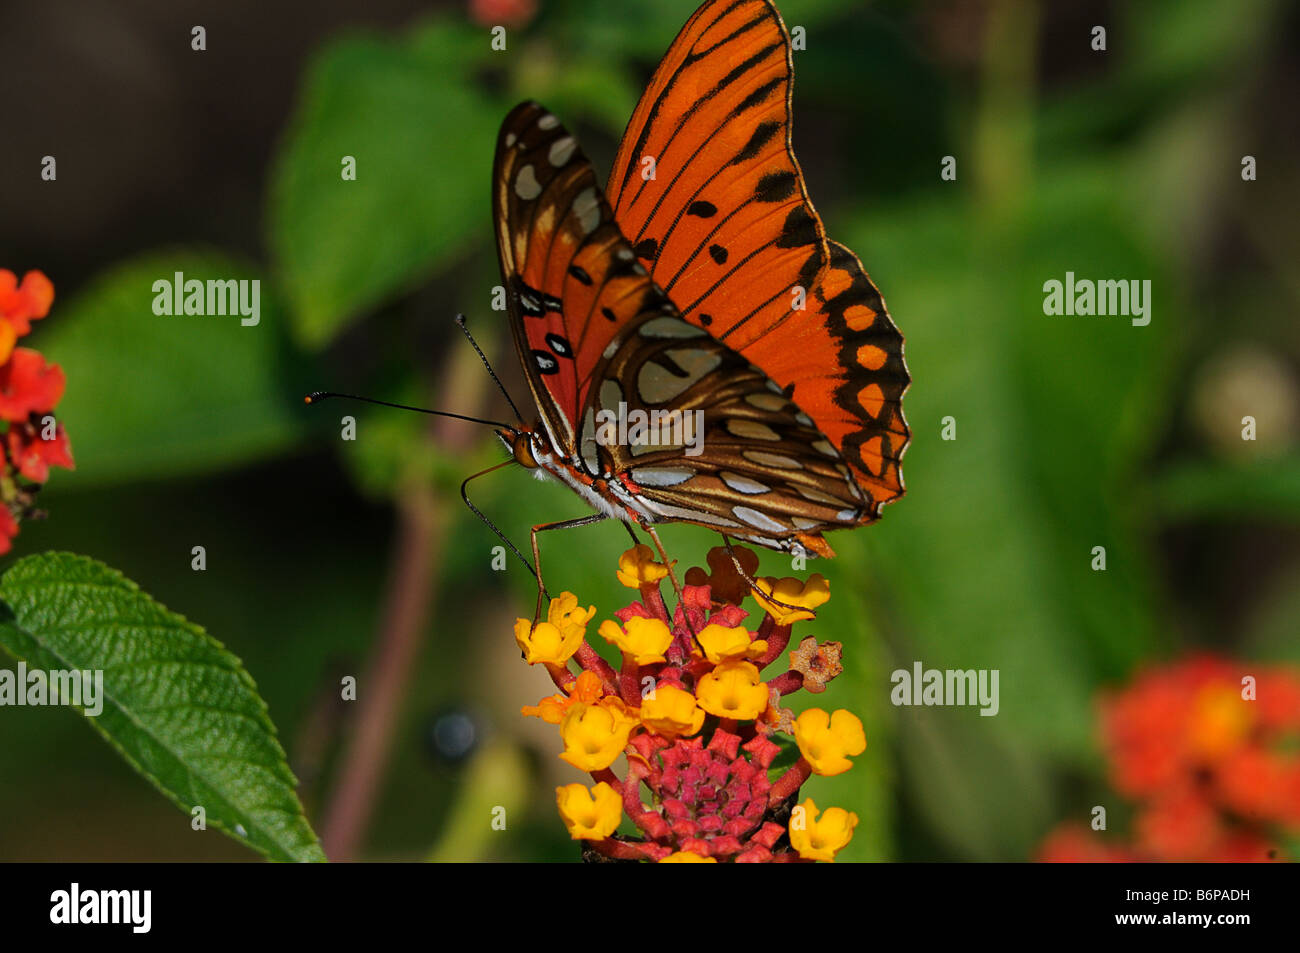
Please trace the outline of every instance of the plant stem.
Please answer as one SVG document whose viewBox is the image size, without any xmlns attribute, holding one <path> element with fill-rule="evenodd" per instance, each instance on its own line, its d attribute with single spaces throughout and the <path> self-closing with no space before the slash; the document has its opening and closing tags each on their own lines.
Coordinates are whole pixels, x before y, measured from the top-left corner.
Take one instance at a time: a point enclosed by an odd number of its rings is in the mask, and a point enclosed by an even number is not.
<svg viewBox="0 0 1300 953">
<path fill-rule="evenodd" d="M 323 829 L 322 841 L 327 857 L 336 862 L 353 861 L 368 826 L 379 787 L 389 762 L 396 722 L 429 615 L 438 550 L 445 525 L 429 489 L 420 487 L 407 490 L 398 500 L 398 529 L 380 633 L 365 674 L 358 683 L 357 719 Z"/>
<path fill-rule="evenodd" d="M 337 785 L 322 827 L 322 844 L 330 861 L 345 862 L 355 859 L 365 837 L 390 758 L 394 734 L 427 627 L 450 523 L 449 513 L 459 509 L 447 493 L 440 499 L 426 478 L 408 480 L 397 496 L 398 536 L 395 543 L 379 633 L 358 689 L 356 723 L 339 771 Z M 484 401 L 487 381 L 474 351 L 462 347 L 449 359 L 436 407 L 473 408 Z M 449 455 L 465 454 L 482 432 L 472 423 L 445 417 L 430 422 L 428 438 Z"/>
</svg>

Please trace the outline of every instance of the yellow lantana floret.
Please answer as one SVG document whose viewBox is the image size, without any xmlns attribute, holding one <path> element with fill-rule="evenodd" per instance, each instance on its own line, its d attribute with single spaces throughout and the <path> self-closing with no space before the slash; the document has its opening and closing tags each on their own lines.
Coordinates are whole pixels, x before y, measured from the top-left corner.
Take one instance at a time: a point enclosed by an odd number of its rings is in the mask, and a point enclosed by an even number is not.
<svg viewBox="0 0 1300 953">
<path fill-rule="evenodd" d="M 695 696 L 689 692 L 672 685 L 657 686 L 653 695 L 643 699 L 640 710 L 641 722 L 654 733 L 666 737 L 690 737 L 699 732 L 705 719 L 705 711 L 698 706 Z"/>
<path fill-rule="evenodd" d="M 615 833 L 622 816 L 622 803 L 618 792 L 606 782 L 600 782 L 590 789 L 577 782 L 556 788 L 557 807 L 564 823 L 573 840 L 603 840 Z"/>
<path fill-rule="evenodd" d="M 585 635 L 585 627 L 594 616 L 596 612 L 595 605 L 590 606 L 585 610 L 581 608 L 577 598 L 572 592 L 564 591 L 558 597 L 551 600 L 548 610 L 548 621 L 563 631 L 566 626 L 575 625 L 583 628 Z"/>
<path fill-rule="evenodd" d="M 515 640 L 528 664 L 546 663 L 563 665 L 572 657 L 582 642 L 585 628 L 570 624 L 563 629 L 548 621 L 540 622 L 533 627 L 528 619 L 519 618 L 514 625 Z"/>
<path fill-rule="evenodd" d="M 754 593 L 756 601 L 774 618 L 778 625 L 789 625 L 795 622 L 815 618 L 815 609 L 829 600 L 829 582 L 820 574 L 812 574 L 805 583 L 794 577 L 778 579 L 771 577 L 756 580 L 757 588 L 762 591 Z M 783 603 L 793 608 L 788 608 L 775 602 Z"/>
<path fill-rule="evenodd" d="M 750 634 L 743 626 L 727 627 L 714 623 L 706 626 L 699 632 L 696 638 L 707 659 L 716 664 L 727 661 L 759 658 L 767 649 L 767 642 L 763 640 L 751 640 Z"/>
<path fill-rule="evenodd" d="M 796 720 L 793 732 L 800 751 L 814 773 L 824 776 L 839 775 L 853 766 L 848 757 L 861 754 L 866 748 L 865 734 L 860 719 L 849 711 L 840 709 L 831 714 L 819 708 L 805 710 Z"/>
<path fill-rule="evenodd" d="M 646 665 L 667 660 L 664 654 L 672 642 L 672 632 L 662 620 L 642 617 L 630 617 L 623 628 L 611 620 L 604 620 L 598 630 L 600 635 L 615 645 L 625 654 L 632 657 L 637 665 Z"/>
<path fill-rule="evenodd" d="M 595 705 L 577 703 L 571 706 L 560 725 L 561 736 L 566 749 L 560 757 L 581 770 L 590 772 L 609 768 L 626 746 L 631 733 L 638 721 L 617 705 L 603 703 Z"/>
<path fill-rule="evenodd" d="M 802 858 L 808 860 L 833 861 L 837 852 L 849 843 L 859 819 L 856 814 L 839 807 L 828 808 L 824 813 L 820 813 L 812 799 L 808 798 L 793 811 L 789 828 L 790 843 Z"/>
<path fill-rule="evenodd" d="M 758 667 L 747 661 L 729 661 L 718 665 L 709 673 L 701 678 L 695 688 L 699 706 L 707 712 L 719 717 L 743 720 L 753 720 L 766 709 L 768 702 L 768 687 L 761 679 Z"/>
<path fill-rule="evenodd" d="M 617 576 L 620 583 L 630 588 L 639 588 L 643 585 L 657 583 L 669 573 L 667 567 L 655 561 L 653 549 L 646 544 L 638 544 L 620 555 Z"/>
</svg>

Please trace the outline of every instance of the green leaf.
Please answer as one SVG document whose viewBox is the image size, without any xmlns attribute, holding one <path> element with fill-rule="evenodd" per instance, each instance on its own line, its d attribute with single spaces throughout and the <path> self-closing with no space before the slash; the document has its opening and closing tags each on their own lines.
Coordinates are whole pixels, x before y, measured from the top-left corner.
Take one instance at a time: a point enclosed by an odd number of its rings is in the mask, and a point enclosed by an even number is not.
<svg viewBox="0 0 1300 953">
<path fill-rule="evenodd" d="M 324 49 L 310 69 L 301 103 L 273 170 L 268 213 L 270 242 L 293 312 L 293 330 L 300 344 L 323 347 L 356 315 L 419 284 L 464 252 L 471 237 L 490 235 L 489 187 L 496 130 L 507 109 L 473 87 L 472 74 L 491 55 L 487 34 L 462 24 L 435 20 L 400 42 L 351 36 Z M 343 158 L 354 157 L 356 180 L 343 180 Z"/>
<path fill-rule="evenodd" d="M 238 315 L 156 315 L 153 310 L 155 280 L 172 281 L 178 271 L 188 279 L 258 279 L 258 275 L 246 265 L 221 254 L 179 250 L 136 259 L 112 268 L 65 306 L 57 300 L 50 316 L 37 327 L 34 345 L 66 372 L 67 388 L 57 413 L 67 427 L 77 465 L 76 474 L 58 476 L 57 486 L 112 483 L 213 470 L 271 455 L 289 446 L 299 432 L 300 389 L 290 386 L 277 327 L 281 313 L 264 281 L 260 285 L 260 319 L 257 325 L 243 326 Z"/>
<path fill-rule="evenodd" d="M 103 706 L 90 723 L 139 772 L 188 814 L 196 806 L 204 807 L 207 822 L 274 861 L 321 861 L 325 858 L 294 791 L 296 785 L 263 700 L 241 662 L 202 629 L 153 600 L 123 575 L 92 559 L 68 553 L 49 553 L 20 559 L 0 579 L 0 645 L 33 669 L 103 671 Z"/>
</svg>

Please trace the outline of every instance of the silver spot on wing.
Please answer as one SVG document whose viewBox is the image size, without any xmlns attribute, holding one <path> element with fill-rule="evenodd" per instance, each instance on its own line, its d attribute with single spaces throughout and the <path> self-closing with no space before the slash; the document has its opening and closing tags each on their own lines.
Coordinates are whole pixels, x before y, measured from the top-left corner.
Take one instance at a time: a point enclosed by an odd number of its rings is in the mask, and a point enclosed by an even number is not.
<svg viewBox="0 0 1300 953">
<path fill-rule="evenodd" d="M 602 383 L 599 392 L 599 398 L 602 409 L 614 409 L 623 401 L 623 393 L 621 387 L 617 381 L 611 378 L 607 378 Z"/>
<path fill-rule="evenodd" d="M 633 481 L 639 485 L 653 487 L 668 487 L 677 485 L 695 476 L 695 471 L 688 468 L 672 467 L 644 467 L 631 469 L 630 474 Z"/>
<path fill-rule="evenodd" d="M 799 470 L 803 469 L 802 463 L 796 459 L 784 455 L 754 450 L 743 450 L 741 456 L 750 461 L 765 466 L 775 467 L 781 469 L 790 469 Z"/>
<path fill-rule="evenodd" d="M 823 492 L 815 488 L 801 485 L 795 485 L 794 488 L 799 495 L 810 501 L 824 504 L 828 506 L 837 507 L 842 507 L 847 500 L 842 499 Z"/>
<path fill-rule="evenodd" d="M 516 174 L 515 191 L 520 198 L 529 201 L 536 199 L 541 194 L 541 186 L 536 177 L 534 167 L 530 164 L 524 164 Z"/>
<path fill-rule="evenodd" d="M 746 439 L 773 441 L 778 441 L 782 439 L 780 434 L 761 422 L 742 419 L 729 419 L 726 423 L 727 430 L 735 436 Z"/>
<path fill-rule="evenodd" d="M 786 531 L 787 527 L 778 521 L 755 509 L 743 506 L 733 506 L 731 512 L 738 518 L 749 525 L 759 529 L 776 532 Z"/>
<path fill-rule="evenodd" d="M 681 339 L 708 337 L 708 333 L 678 318 L 669 316 L 664 316 L 651 319 L 643 323 L 638 329 L 638 334 L 645 338 Z"/>
<path fill-rule="evenodd" d="M 564 166 L 574 154 L 577 144 L 575 139 L 571 136 L 565 136 L 554 141 L 548 152 L 548 161 L 554 167 L 558 168 Z"/>
<path fill-rule="evenodd" d="M 718 474 L 726 486 L 738 492 L 751 495 L 770 492 L 771 488 L 763 483 L 735 473 L 724 471 Z"/>
<path fill-rule="evenodd" d="M 683 451 L 684 445 L 680 443 L 659 443 L 655 444 L 644 442 L 632 442 L 629 437 L 630 447 L 630 452 L 633 457 L 638 457 L 649 453 L 666 452 L 664 451 L 674 452 Z"/>
<path fill-rule="evenodd" d="M 716 369 L 722 362 L 722 355 L 712 350 L 689 348 L 669 350 L 665 353 L 685 372 L 684 376 L 678 376 L 653 360 L 646 361 L 638 371 L 637 380 L 638 393 L 644 402 L 652 405 L 665 403 L 679 396 L 706 375 Z"/>
<path fill-rule="evenodd" d="M 582 234 L 587 235 L 594 231 L 601 221 L 601 209 L 599 197 L 594 187 L 589 187 L 578 194 L 573 202 L 572 211 L 577 218 Z"/>
<path fill-rule="evenodd" d="M 670 520 L 681 520 L 728 527 L 741 527 L 740 523 L 725 518 L 706 510 L 692 510 L 642 497 L 641 502 L 644 507 L 662 518 Z"/>
<path fill-rule="evenodd" d="M 589 473 L 594 474 L 599 473 L 600 465 L 596 435 L 594 408 L 588 407 L 585 414 L 581 434 L 581 451 L 582 459 Z"/>
</svg>

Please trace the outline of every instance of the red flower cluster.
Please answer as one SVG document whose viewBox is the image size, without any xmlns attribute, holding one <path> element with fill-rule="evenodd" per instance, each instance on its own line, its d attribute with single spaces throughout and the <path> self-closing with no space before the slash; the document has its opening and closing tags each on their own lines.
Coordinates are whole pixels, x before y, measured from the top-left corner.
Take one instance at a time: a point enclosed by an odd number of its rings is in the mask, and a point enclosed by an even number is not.
<svg viewBox="0 0 1300 953">
<path fill-rule="evenodd" d="M 1131 843 L 1113 843 L 1079 825 L 1058 827 L 1039 850 L 1044 861 L 1183 861 L 1234 862 L 1285 859 L 1279 842 L 1300 832 L 1300 670 L 1257 665 L 1200 655 L 1141 674 L 1127 689 L 1102 699 L 1101 732 L 1114 789 L 1137 802 Z"/>
<path fill-rule="evenodd" d="M 752 592 L 725 549 L 709 551 L 710 573 L 692 567 L 679 604 L 670 611 L 660 589 L 670 567 L 655 561 L 649 546 L 637 545 L 622 555 L 616 577 L 642 597 L 600 624 L 599 634 L 619 649 L 621 663 L 610 665 L 585 638 L 596 607 L 583 608 L 571 592 L 552 600 L 546 622 L 516 621 L 515 638 L 528 663 L 545 665 L 560 692 L 522 710 L 558 726 L 566 750 L 559 757 L 591 776 L 595 786 L 573 783 L 557 789 L 557 806 L 572 838 L 586 842 L 586 859 L 645 860 L 660 862 L 778 862 L 829 861 L 850 841 L 859 817 L 839 806 L 820 810 L 810 797 L 797 804 L 800 788 L 810 775 L 835 776 L 848 770 L 867 746 L 862 722 L 848 710 L 806 709 L 798 716 L 780 704 L 801 689 L 816 695 L 842 671 L 840 644 L 804 636 L 783 663 L 795 623 L 810 620 L 829 597 L 829 583 L 817 574 L 807 580 L 762 578 L 752 596 L 764 614 L 753 632 L 743 624 L 750 613 L 738 604 Z M 740 548 L 735 556 L 751 579 L 759 558 Z M 777 765 L 783 734 L 793 763 Z M 625 817 L 637 831 L 616 833 Z M 621 778 L 613 766 L 622 758 L 627 770 Z M 764 681 L 762 671 L 773 664 L 775 675 Z"/>
<path fill-rule="evenodd" d="M 52 283 L 39 271 L 27 271 L 20 284 L 13 272 L 0 268 L 0 420 L 3 430 L 3 461 L 0 465 L 0 546 L 0 555 L 9 551 L 22 519 L 38 515 L 34 507 L 35 494 L 48 478 L 50 466 L 74 467 L 67 435 L 51 413 L 64 393 L 65 377 L 58 365 L 48 364 L 38 351 L 14 346 L 19 338 L 30 332 L 32 321 L 46 317 L 55 295 Z"/>
</svg>

